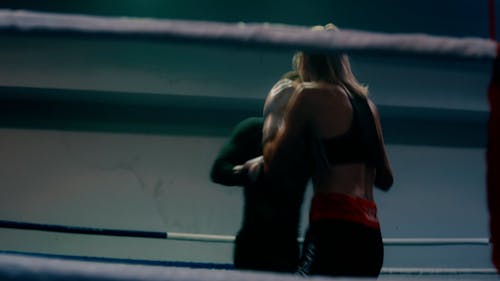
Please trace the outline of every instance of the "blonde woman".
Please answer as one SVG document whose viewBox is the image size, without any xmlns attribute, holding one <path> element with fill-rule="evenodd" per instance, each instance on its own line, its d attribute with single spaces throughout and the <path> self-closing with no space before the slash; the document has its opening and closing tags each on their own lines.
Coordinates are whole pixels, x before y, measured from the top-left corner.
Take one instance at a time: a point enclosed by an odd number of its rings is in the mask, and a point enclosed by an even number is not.
<svg viewBox="0 0 500 281">
<path fill-rule="evenodd" d="M 374 186 L 386 191 L 392 186 L 393 177 L 385 149 L 379 116 L 375 105 L 368 97 L 368 89 L 359 83 L 352 72 L 347 55 L 341 53 L 333 54 L 321 54 L 298 52 L 294 59 L 301 82 L 287 108 L 285 121 L 274 138 L 264 145 L 264 174 L 275 179 L 285 179 L 296 172 L 297 168 L 303 166 L 304 154 L 313 157 L 312 178 L 314 194 L 311 204 L 309 226 L 304 243 L 299 273 L 306 275 L 351 276 L 378 276 L 383 262 L 383 245 L 373 192 Z M 328 25 L 317 29 L 335 30 L 334 25 Z"/>
</svg>

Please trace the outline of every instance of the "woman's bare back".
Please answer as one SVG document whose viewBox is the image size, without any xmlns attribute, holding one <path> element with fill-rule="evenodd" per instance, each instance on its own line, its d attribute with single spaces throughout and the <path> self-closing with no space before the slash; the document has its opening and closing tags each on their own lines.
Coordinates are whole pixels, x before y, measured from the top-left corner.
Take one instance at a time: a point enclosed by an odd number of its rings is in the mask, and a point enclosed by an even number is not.
<svg viewBox="0 0 500 281">
<path fill-rule="evenodd" d="M 317 140 L 323 144 L 322 140 L 335 138 L 346 134 L 353 124 L 353 108 L 347 92 L 341 86 L 323 83 L 307 83 L 304 86 L 305 94 L 309 95 L 311 109 L 315 112 L 314 117 L 311 121 L 311 132 L 313 140 Z M 316 169 L 313 175 L 313 179 L 315 192 L 321 192 L 325 193 L 332 192 L 340 193 L 363 198 L 373 201 L 373 187 L 375 180 L 375 167 L 371 167 L 363 162 L 350 162 L 346 163 L 336 163 L 333 165 L 323 165 L 320 169 Z"/>
</svg>

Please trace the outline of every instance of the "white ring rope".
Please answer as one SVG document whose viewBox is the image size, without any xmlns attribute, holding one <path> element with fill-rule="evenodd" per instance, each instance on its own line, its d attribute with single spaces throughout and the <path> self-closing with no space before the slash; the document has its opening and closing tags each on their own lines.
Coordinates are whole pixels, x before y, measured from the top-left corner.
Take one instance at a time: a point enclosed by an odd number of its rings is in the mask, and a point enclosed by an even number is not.
<svg viewBox="0 0 500 281">
<path fill-rule="evenodd" d="M 394 275 L 395 274 L 421 275 L 449 275 L 470 274 L 495 274 L 497 273 L 496 269 L 492 268 L 414 268 L 392 267 L 383 267 L 381 271 L 382 274 Z"/>
<path fill-rule="evenodd" d="M 167 232 L 136 230 L 113 229 L 105 228 L 96 228 L 76 226 L 61 225 L 45 224 L 4 220 L 0 220 L 0 228 L 6 228 L 41 231 L 79 234 L 96 235 L 149 238 L 199 242 L 234 243 L 236 237 L 229 235 L 207 234 Z M 455 245 L 489 245 L 489 238 L 383 238 L 384 245 L 391 246 L 403 245 L 408 246 Z M 298 242 L 302 243 L 304 238 L 298 238 Z"/>
<path fill-rule="evenodd" d="M 168 238 L 166 239 L 173 240 L 185 241 L 200 242 L 208 242 L 229 243 L 234 243 L 235 239 L 235 237 L 230 235 L 222 235 L 202 234 L 184 233 L 168 232 Z"/>
<path fill-rule="evenodd" d="M 426 246 L 424 245 L 432 246 L 437 245 L 435 246 L 442 245 L 485 245 L 485 246 L 490 244 L 488 238 L 384 238 L 383 241 L 385 246 Z"/>
<path fill-rule="evenodd" d="M 232 281 L 236 280 L 249 281 L 255 280 L 284 281 L 294 281 L 305 280 L 304 277 L 289 274 L 285 274 L 231 270 L 218 270 L 202 268 L 188 268 L 119 263 L 90 261 L 82 261 L 59 258 L 40 257 L 18 254 L 0 254 L 0 279 L 5 280 L 97 280 L 133 280 L 150 281 L 154 280 L 187 281 Z M 391 275 L 397 274 L 410 275 L 458 275 L 471 274 L 476 275 L 481 274 L 495 275 L 496 271 L 492 268 L 382 268 L 382 274 Z M 332 280 L 327 277 L 315 276 L 312 280 Z M 476 280 L 477 275 L 469 279 L 461 278 L 459 280 Z M 399 280 L 414 280 L 403 277 Z M 345 280 L 367 280 L 353 278 Z M 383 280 L 383 276 L 378 279 Z M 419 280 L 425 280 L 419 277 Z"/>
<path fill-rule="evenodd" d="M 383 242 L 385 246 L 427 246 L 462 245 L 489 245 L 489 238 L 384 238 Z M 228 235 L 199 234 L 169 232 L 167 239 L 173 240 L 197 242 L 204 242 L 227 243 L 234 243 L 235 237 Z M 299 242 L 303 243 L 303 238 L 298 238 Z"/>
<path fill-rule="evenodd" d="M 410 56 L 419 55 L 430 55 L 440 57 L 453 57 L 475 59 L 496 59 L 496 42 L 489 39 L 469 37 L 465 38 L 459 38 L 418 34 L 388 34 L 345 29 L 336 32 L 324 31 L 320 32 L 311 30 L 307 27 L 271 24 L 256 24 L 208 22 L 197 21 L 95 16 L 83 15 L 75 15 L 0 9 L 0 32 L 22 32 L 68 33 L 82 35 L 89 34 L 172 40 L 199 41 L 237 45 L 256 45 L 272 47 L 279 47 L 297 50 L 332 52 L 338 51 L 353 52 L 368 54 L 397 54 Z"/>
</svg>

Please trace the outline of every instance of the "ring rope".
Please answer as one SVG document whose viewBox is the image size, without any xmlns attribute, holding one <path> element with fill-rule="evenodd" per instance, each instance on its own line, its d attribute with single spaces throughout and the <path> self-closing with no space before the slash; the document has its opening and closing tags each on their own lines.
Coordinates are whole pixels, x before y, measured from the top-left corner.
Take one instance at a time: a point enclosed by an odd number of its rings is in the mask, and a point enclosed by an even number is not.
<svg viewBox="0 0 500 281">
<path fill-rule="evenodd" d="M 488 238 L 383 238 L 383 242 L 385 246 L 442 246 L 465 245 L 482 245 L 486 246 L 490 244 Z M 235 236 L 227 235 L 199 234 L 185 233 L 168 233 L 168 237 L 167 239 L 183 241 L 200 242 L 232 243 L 235 241 Z M 302 238 L 298 238 L 299 243 L 303 243 L 304 239 Z"/>
<path fill-rule="evenodd" d="M 187 233 L 150 231 L 113 229 L 95 228 L 47 224 L 30 223 L 4 220 L 0 220 L 0 227 L 13 229 L 32 230 L 77 234 L 116 236 L 142 238 L 156 238 L 182 241 L 199 242 L 228 243 L 234 243 L 236 236 L 228 235 L 202 234 Z M 489 238 L 384 238 L 383 241 L 385 246 L 434 246 L 457 245 L 489 245 Z M 299 243 L 303 243 L 303 238 L 298 238 Z"/>
<path fill-rule="evenodd" d="M 97 235 L 114 236 L 133 237 L 142 238 L 167 238 L 167 233 L 151 231 L 131 230 L 111 229 L 97 228 L 61 225 L 46 224 L 12 221 L 4 220 L 0 220 L 0 227 L 5 228 L 28 230 L 36 230 L 52 232 L 68 233 L 77 234 Z"/>
<path fill-rule="evenodd" d="M 148 263 L 142 264 L 135 261 L 121 259 L 114 261 L 108 259 L 104 262 L 100 262 L 99 259 L 89 260 L 79 260 L 74 257 L 53 256 L 55 257 L 25 254 L 0 253 L 0 278 L 8 280 L 115 280 L 148 280 L 195 281 L 204 280 L 208 281 L 241 280 L 263 280 L 282 281 L 303 280 L 303 278 L 296 275 L 233 270 L 206 267 L 190 268 L 180 261 L 178 266 L 173 262 L 167 266 L 159 266 Z M 414 268 L 382 267 L 381 275 L 435 275 L 439 276 L 448 275 L 492 275 L 497 272 L 491 268 Z M 314 280 L 331 280 L 331 278 L 316 276 Z"/>
<path fill-rule="evenodd" d="M 335 32 L 324 31 L 320 32 L 314 31 L 307 27 L 264 23 L 230 23 L 178 20 L 119 17 L 111 17 L 52 13 L 18 10 L 0 9 L 0 33 L 44 33 L 81 36 L 90 35 L 96 35 L 137 39 L 171 40 L 190 41 L 236 45 L 254 45 L 270 47 L 279 47 L 287 49 L 311 51 L 334 52 L 342 51 L 369 54 L 408 55 L 419 55 L 436 56 L 440 58 L 451 57 L 469 59 L 496 59 L 496 41 L 489 39 L 471 37 L 459 38 L 421 34 L 389 34 L 346 29 Z"/>
<path fill-rule="evenodd" d="M 397 275 L 395 274 L 416 275 L 450 275 L 471 274 L 496 274 L 496 270 L 492 268 L 418 268 L 388 267 L 383 267 L 380 274 Z"/>
<path fill-rule="evenodd" d="M 490 244 L 488 238 L 383 238 L 383 242 L 385 246 L 442 246 L 465 245 L 482 245 L 486 246 Z M 182 233 L 168 233 L 168 239 L 198 242 L 210 242 L 229 243 L 233 243 L 235 239 L 235 236 L 225 235 L 199 234 Z M 302 238 L 298 238 L 299 243 L 303 243 L 304 239 Z"/>
</svg>

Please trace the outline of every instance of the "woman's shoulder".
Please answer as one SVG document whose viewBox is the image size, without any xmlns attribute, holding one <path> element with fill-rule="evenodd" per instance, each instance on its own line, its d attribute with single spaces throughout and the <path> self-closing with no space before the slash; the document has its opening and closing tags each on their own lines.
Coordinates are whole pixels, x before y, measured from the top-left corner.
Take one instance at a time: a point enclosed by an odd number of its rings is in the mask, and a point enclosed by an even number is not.
<svg viewBox="0 0 500 281">
<path fill-rule="evenodd" d="M 336 84 L 329 83 L 323 82 L 300 82 L 297 87 L 301 90 L 305 91 L 318 92 L 326 92 L 339 93 L 343 93 L 344 91 L 342 87 Z"/>
<path fill-rule="evenodd" d="M 347 100 L 348 95 L 344 89 L 340 86 L 335 84 L 320 82 L 303 82 L 298 85 L 297 89 L 297 93 L 303 98 L 301 99 L 310 100 L 321 101 L 330 100 L 334 101 Z"/>
</svg>

